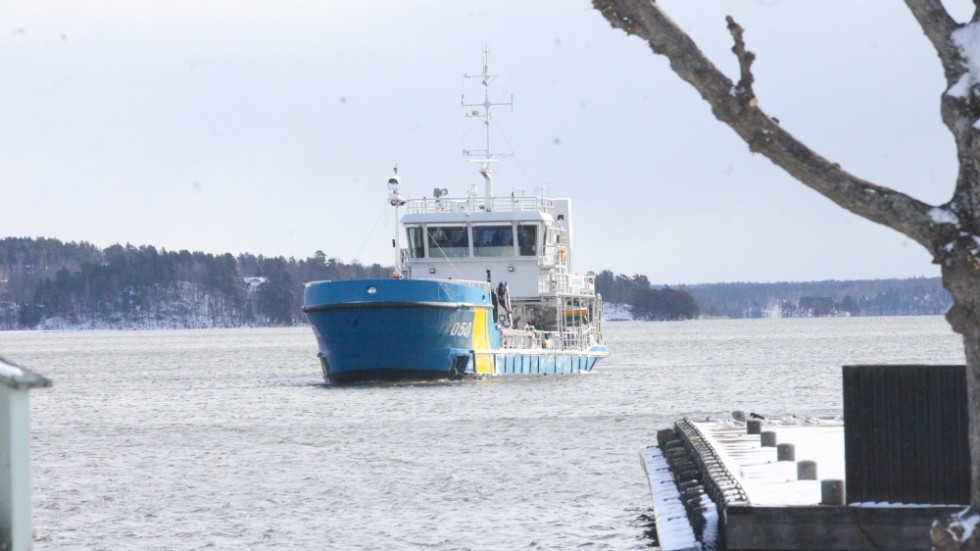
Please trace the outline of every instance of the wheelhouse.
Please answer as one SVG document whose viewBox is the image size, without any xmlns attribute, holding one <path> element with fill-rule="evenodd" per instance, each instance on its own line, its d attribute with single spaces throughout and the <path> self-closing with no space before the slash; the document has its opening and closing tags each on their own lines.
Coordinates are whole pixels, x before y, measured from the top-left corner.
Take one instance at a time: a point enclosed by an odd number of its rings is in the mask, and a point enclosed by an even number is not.
<svg viewBox="0 0 980 551">
<path fill-rule="evenodd" d="M 541 294 L 571 292 L 587 294 L 595 291 L 580 285 L 572 289 L 574 282 L 571 249 L 572 234 L 570 201 L 566 199 L 547 199 L 539 197 L 514 197 L 507 200 L 477 200 L 471 197 L 460 199 L 411 199 L 407 201 L 408 212 L 401 220 L 407 245 L 400 256 L 402 276 L 411 279 L 458 279 L 507 283 L 514 298 L 537 297 Z"/>
</svg>

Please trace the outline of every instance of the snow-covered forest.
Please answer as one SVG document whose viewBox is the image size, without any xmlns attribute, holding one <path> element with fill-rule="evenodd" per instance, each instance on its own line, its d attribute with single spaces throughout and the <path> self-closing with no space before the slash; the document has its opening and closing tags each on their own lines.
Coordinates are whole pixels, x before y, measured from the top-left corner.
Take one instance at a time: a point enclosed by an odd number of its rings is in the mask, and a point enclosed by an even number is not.
<svg viewBox="0 0 980 551">
<path fill-rule="evenodd" d="M 88 243 L 65 242 L 44 238 L 1 238 L 0 243 L 0 329 L 188 328 L 290 325 L 307 322 L 301 310 L 303 284 L 309 281 L 390 277 L 391 267 L 343 262 L 320 251 L 305 259 L 176 251 L 159 250 L 152 246 L 114 245 L 103 249 Z M 796 283 L 723 283 L 669 287 L 652 285 L 645 275 L 628 276 L 605 270 L 596 277 L 597 290 L 603 295 L 609 319 L 678 320 L 700 317 L 804 317 L 850 315 L 942 315 L 952 303 L 938 278 Z"/>
<path fill-rule="evenodd" d="M 604 271 L 597 276 L 596 283 L 606 306 L 606 319 L 644 319 L 657 320 L 688 319 L 696 317 L 740 318 L 787 317 L 871 316 L 943 315 L 952 304 L 951 297 L 942 286 L 940 278 L 924 278 L 836 281 L 753 283 L 721 283 L 669 286 L 652 285 L 644 275 L 627 276 Z"/>
<path fill-rule="evenodd" d="M 388 277 L 391 268 L 374 265 L 366 267 L 356 263 L 345 264 L 318 251 L 310 258 L 302 259 L 229 254 L 215 255 L 199 252 L 158 250 L 152 246 L 115 245 L 102 249 L 88 243 L 62 242 L 56 239 L 0 238 L 0 329 L 66 328 L 181 328 L 285 325 L 306 322 L 300 310 L 303 282 L 316 280 Z"/>
<path fill-rule="evenodd" d="M 940 278 L 925 278 L 837 281 L 754 283 L 726 283 L 691 285 L 682 287 L 696 299 L 703 316 L 733 318 L 796 317 L 942 315 L 953 305 L 950 295 L 942 286 Z"/>
</svg>

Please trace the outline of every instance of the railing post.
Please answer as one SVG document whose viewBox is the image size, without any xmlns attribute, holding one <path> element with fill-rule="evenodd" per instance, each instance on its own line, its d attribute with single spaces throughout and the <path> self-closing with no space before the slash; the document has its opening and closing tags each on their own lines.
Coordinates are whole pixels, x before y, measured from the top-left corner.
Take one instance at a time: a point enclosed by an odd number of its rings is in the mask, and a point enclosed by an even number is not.
<svg viewBox="0 0 980 551">
<path fill-rule="evenodd" d="M 51 381 L 38 374 L 0 358 L 0 549 L 7 551 L 28 551 L 33 548 L 31 509 L 30 446 L 29 405 L 28 389 L 51 386 Z"/>
</svg>

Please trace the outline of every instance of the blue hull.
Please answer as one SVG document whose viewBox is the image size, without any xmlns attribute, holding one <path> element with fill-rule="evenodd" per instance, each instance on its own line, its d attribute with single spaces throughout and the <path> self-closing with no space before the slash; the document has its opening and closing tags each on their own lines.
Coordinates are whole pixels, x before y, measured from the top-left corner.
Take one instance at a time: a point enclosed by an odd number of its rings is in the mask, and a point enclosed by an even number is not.
<svg viewBox="0 0 980 551">
<path fill-rule="evenodd" d="M 598 360 L 607 354 L 607 348 L 603 346 L 596 346 L 587 353 L 527 353 L 523 351 L 516 353 L 498 351 L 495 356 L 496 373 L 503 375 L 550 374 L 563 374 L 584 373 L 592 370 Z"/>
<path fill-rule="evenodd" d="M 479 289 L 465 285 L 431 281 L 387 280 L 355 280 L 311 283 L 306 288 L 303 308 L 309 318 L 319 345 L 321 362 L 325 379 L 338 383 L 374 380 L 436 379 L 461 375 L 468 369 L 472 371 L 471 353 L 476 312 L 481 311 L 485 320 L 491 306 L 491 297 Z"/>
<path fill-rule="evenodd" d="M 605 346 L 598 346 L 588 352 L 500 349 L 500 333 L 493 322 L 491 297 L 487 290 L 464 284 L 443 280 L 361 280 L 311 283 L 306 286 L 303 310 L 308 316 L 318 342 L 324 379 L 334 383 L 346 383 L 372 380 L 422 380 L 458 377 L 471 374 L 563 374 L 589 371 L 606 352 Z"/>
</svg>

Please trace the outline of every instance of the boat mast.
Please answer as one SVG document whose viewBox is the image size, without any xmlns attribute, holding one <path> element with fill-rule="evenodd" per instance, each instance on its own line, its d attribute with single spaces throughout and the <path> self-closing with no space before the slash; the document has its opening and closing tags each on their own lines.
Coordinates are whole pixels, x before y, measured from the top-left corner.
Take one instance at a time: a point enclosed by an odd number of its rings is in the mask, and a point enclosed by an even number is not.
<svg viewBox="0 0 980 551">
<path fill-rule="evenodd" d="M 394 226 L 395 236 L 392 242 L 395 252 L 395 261 L 393 274 L 393 278 L 398 279 L 402 276 L 402 264 L 400 244 L 399 208 L 407 202 L 400 193 L 400 178 L 398 175 L 398 168 L 396 163 L 393 170 L 394 174 L 388 180 L 387 185 L 389 192 L 389 204 L 395 207 L 395 222 Z"/>
<path fill-rule="evenodd" d="M 466 112 L 466 117 L 480 117 L 484 119 L 485 131 L 485 150 L 464 150 L 463 153 L 470 162 L 477 162 L 481 164 L 480 173 L 485 180 L 485 194 L 487 202 L 486 208 L 489 210 L 492 203 L 493 193 L 493 172 L 490 168 L 490 163 L 512 155 L 508 154 L 495 154 L 490 151 L 490 132 L 491 108 L 495 106 L 513 106 L 513 96 L 511 95 L 510 101 L 497 103 L 489 101 L 489 84 L 497 75 L 491 75 L 488 70 L 489 50 L 485 45 L 483 52 L 483 65 L 482 74 L 476 75 L 464 74 L 464 78 L 476 78 L 481 79 L 481 83 L 484 88 L 484 101 L 480 103 L 469 104 L 465 103 L 465 95 L 461 97 L 461 107 L 477 108 Z"/>
</svg>

